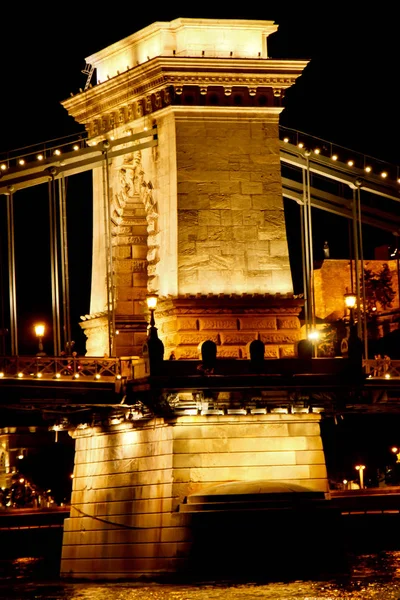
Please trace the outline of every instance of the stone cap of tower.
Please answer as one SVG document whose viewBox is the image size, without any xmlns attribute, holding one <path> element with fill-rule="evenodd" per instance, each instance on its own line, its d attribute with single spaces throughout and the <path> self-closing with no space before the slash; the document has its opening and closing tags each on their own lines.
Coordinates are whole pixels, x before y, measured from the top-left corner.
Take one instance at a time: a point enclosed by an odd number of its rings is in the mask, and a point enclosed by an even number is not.
<svg viewBox="0 0 400 600">
<path fill-rule="evenodd" d="M 103 81 L 121 72 L 159 56 L 230 58 L 268 58 L 267 47 L 267 37 L 278 30 L 278 26 L 272 21 L 232 19 L 208 19 L 178 18 L 170 22 L 156 22 L 129 36 L 86 58 L 86 62 L 97 69 L 97 78 Z"/>
</svg>

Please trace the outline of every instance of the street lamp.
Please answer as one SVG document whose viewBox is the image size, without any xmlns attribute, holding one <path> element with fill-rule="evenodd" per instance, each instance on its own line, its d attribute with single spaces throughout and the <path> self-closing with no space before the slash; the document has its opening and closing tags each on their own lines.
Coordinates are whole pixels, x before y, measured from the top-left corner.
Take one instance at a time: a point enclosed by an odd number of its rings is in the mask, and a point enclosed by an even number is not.
<svg viewBox="0 0 400 600">
<path fill-rule="evenodd" d="M 320 333 L 319 331 L 315 329 L 316 330 L 311 330 L 308 335 L 308 340 L 312 343 L 313 349 L 313 355 L 316 357 L 318 354 L 318 344 L 320 337 Z"/>
<path fill-rule="evenodd" d="M 365 465 L 356 465 L 355 468 L 359 473 L 360 487 L 360 489 L 364 489 L 364 475 Z"/>
<path fill-rule="evenodd" d="M 154 314 L 157 304 L 158 299 L 158 295 L 156 294 L 151 294 L 147 295 L 146 300 L 147 306 L 151 313 L 149 326 L 150 332 L 149 330 L 150 335 L 152 333 L 151 329 L 155 328 L 155 321 Z"/>
<path fill-rule="evenodd" d="M 38 338 L 38 347 L 39 351 L 36 356 L 43 356 L 45 355 L 43 345 L 43 339 L 45 330 L 45 326 L 42 324 L 38 324 L 34 326 L 35 332 L 35 333 Z"/>
<path fill-rule="evenodd" d="M 400 463 L 400 449 L 397 447 L 392 447 L 391 449 L 392 453 L 396 455 L 396 463 Z"/>
<path fill-rule="evenodd" d="M 347 293 L 344 295 L 345 307 L 349 309 L 350 313 L 350 330 L 354 322 L 354 309 L 356 306 L 357 302 L 357 298 L 355 294 L 351 293 Z"/>
<path fill-rule="evenodd" d="M 162 363 L 164 354 L 164 346 L 162 342 L 158 337 L 157 328 L 155 325 L 154 313 L 157 305 L 158 296 L 154 293 L 147 295 L 146 300 L 147 306 L 150 311 L 150 322 L 149 322 L 147 339 L 144 345 L 143 350 L 144 355 L 148 355 L 150 363 L 150 371 L 154 374 L 160 367 Z"/>
</svg>

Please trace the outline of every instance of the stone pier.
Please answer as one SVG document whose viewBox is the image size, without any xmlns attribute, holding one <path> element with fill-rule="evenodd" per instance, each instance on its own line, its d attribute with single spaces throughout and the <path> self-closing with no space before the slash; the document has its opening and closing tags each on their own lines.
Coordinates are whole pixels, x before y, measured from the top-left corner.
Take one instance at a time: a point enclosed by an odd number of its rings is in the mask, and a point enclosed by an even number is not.
<svg viewBox="0 0 400 600">
<path fill-rule="evenodd" d="M 172 421 L 158 418 L 144 422 L 110 425 L 109 429 L 90 427 L 75 431 L 76 449 L 71 515 L 65 522 L 62 555 L 61 576 L 65 578 L 112 579 L 133 579 L 143 576 L 153 577 L 159 575 L 184 573 L 189 566 L 193 540 L 192 517 L 178 509 L 188 496 L 220 483 L 231 482 L 267 481 L 301 486 L 305 489 L 326 493 L 328 489 L 325 461 L 319 426 L 320 414 L 276 414 L 254 415 L 194 416 L 178 417 Z"/>
</svg>

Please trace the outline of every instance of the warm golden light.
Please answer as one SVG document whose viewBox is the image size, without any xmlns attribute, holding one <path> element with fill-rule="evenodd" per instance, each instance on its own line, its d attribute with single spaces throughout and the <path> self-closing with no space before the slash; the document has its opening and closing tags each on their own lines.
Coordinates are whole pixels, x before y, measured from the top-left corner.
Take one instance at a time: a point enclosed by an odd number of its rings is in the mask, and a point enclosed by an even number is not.
<svg viewBox="0 0 400 600">
<path fill-rule="evenodd" d="M 35 325 L 34 330 L 35 328 L 35 333 L 37 337 L 42 337 L 44 336 L 45 326 L 42 324 L 37 324 L 39 325 Z"/>
<path fill-rule="evenodd" d="M 25 164 L 25 160 L 24 159 L 20 159 L 18 162 L 20 166 L 21 164 L 21 166 Z"/>
<path fill-rule="evenodd" d="M 360 490 L 364 488 L 364 473 L 363 473 L 366 467 L 364 466 L 366 465 L 356 465 L 355 468 L 359 473 L 360 486 Z"/>
<path fill-rule="evenodd" d="M 44 158 L 43 154 L 39 154 L 37 157 L 37 160 L 42 161 Z"/>
<path fill-rule="evenodd" d="M 58 149 L 57 148 L 54 152 L 54 154 L 58 156 L 59 155 L 61 154 L 61 151 Z"/>
<path fill-rule="evenodd" d="M 4 376 L 4 372 L 0 372 L 0 378 L 3 378 Z"/>
<path fill-rule="evenodd" d="M 5 170 L 7 169 L 6 163 L 5 165 L 4 163 L 0 165 L 0 169 L 4 171 Z"/>
<path fill-rule="evenodd" d="M 331 158 L 332 158 L 333 161 L 337 161 L 338 159 L 338 155 L 334 154 L 333 154 Z"/>
<path fill-rule="evenodd" d="M 391 453 L 392 452 L 396 454 L 399 452 L 399 448 L 397 447 L 392 447 L 391 449 Z"/>
<path fill-rule="evenodd" d="M 349 308 L 354 308 L 356 305 L 356 297 L 354 294 L 348 293 L 350 294 L 345 294 L 344 298 L 346 307 Z"/>
<path fill-rule="evenodd" d="M 19 372 L 17 376 L 19 377 L 17 378 L 22 378 L 23 377 L 23 373 L 21 372 Z"/>
<path fill-rule="evenodd" d="M 352 167 L 353 165 L 354 167 L 354 161 L 350 160 L 347 162 L 348 166 Z"/>
<path fill-rule="evenodd" d="M 382 172 L 381 175 L 382 178 L 386 178 L 388 175 L 388 173 L 386 172 Z"/>
<path fill-rule="evenodd" d="M 365 169 L 366 172 L 369 173 L 373 170 L 372 169 L 370 166 L 366 166 Z"/>
<path fill-rule="evenodd" d="M 310 332 L 308 335 L 308 339 L 312 341 L 315 341 L 319 339 L 320 338 L 320 334 L 319 331 L 315 330 L 311 331 Z"/>
<path fill-rule="evenodd" d="M 158 296 L 155 294 L 151 294 L 147 296 L 146 300 L 149 310 L 155 310 L 155 309 L 157 305 Z"/>
<path fill-rule="evenodd" d="M 304 145 L 301 141 L 298 145 L 299 148 L 303 148 L 304 146 Z"/>
<path fill-rule="evenodd" d="M 315 148 L 314 151 L 314 153 L 318 155 L 319 153 L 320 155 L 320 149 L 319 148 Z"/>
<path fill-rule="evenodd" d="M 286 137 L 283 139 L 284 143 L 288 143 L 289 142 L 289 138 L 287 137 Z"/>
<path fill-rule="evenodd" d="M 79 150 L 79 146 L 78 145 L 74 145 L 73 148 L 74 151 L 78 151 Z"/>
</svg>

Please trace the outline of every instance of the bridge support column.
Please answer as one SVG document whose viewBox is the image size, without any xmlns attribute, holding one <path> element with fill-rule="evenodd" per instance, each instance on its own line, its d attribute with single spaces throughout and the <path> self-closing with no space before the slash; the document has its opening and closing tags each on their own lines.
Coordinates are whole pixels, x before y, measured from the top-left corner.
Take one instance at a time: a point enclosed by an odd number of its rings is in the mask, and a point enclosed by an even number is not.
<svg viewBox="0 0 400 600">
<path fill-rule="evenodd" d="M 258 481 L 297 484 L 314 491 L 328 492 L 327 475 L 319 425 L 320 416 L 315 414 L 267 414 L 260 415 L 182 416 L 169 421 L 160 418 L 95 428 L 77 429 L 74 434 L 76 445 L 73 489 L 70 518 L 65 521 L 62 553 L 61 572 L 63 578 L 116 580 L 184 573 L 190 566 L 190 558 L 193 546 L 192 516 L 178 510 L 186 497 L 219 483 Z"/>
</svg>

